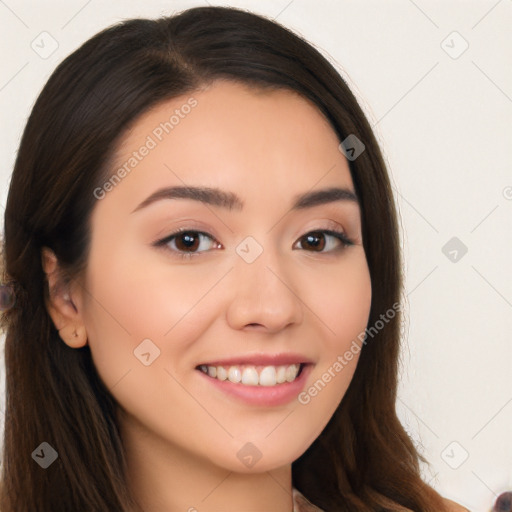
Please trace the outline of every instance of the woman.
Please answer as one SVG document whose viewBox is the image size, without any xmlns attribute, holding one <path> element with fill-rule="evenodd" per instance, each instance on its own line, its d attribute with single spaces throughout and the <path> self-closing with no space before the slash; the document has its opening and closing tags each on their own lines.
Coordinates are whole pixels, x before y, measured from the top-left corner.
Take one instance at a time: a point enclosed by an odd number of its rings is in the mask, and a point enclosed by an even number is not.
<svg viewBox="0 0 512 512">
<path fill-rule="evenodd" d="M 154 20 L 128 20 L 93 37 L 58 66 L 38 98 L 24 132 L 12 178 L 5 215 L 5 280 L 13 289 L 16 301 L 5 313 L 7 389 L 1 511 L 266 511 L 448 511 L 462 508 L 442 498 L 419 478 L 419 455 L 395 414 L 402 282 L 397 221 L 388 177 L 376 140 L 351 91 L 329 63 L 307 43 L 274 22 L 237 9 L 212 7 L 190 9 L 176 16 Z"/>
</svg>

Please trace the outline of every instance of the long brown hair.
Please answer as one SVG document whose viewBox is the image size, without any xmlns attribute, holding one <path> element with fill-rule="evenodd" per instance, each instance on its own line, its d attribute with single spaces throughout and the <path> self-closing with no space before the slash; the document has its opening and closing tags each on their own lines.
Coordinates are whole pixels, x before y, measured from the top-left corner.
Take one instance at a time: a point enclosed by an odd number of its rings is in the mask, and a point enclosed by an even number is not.
<svg viewBox="0 0 512 512">
<path fill-rule="evenodd" d="M 86 268 L 90 237 L 90 216 L 95 204 L 93 191 L 113 172 L 109 166 L 120 138 L 143 112 L 163 101 L 191 92 L 220 78 L 238 81 L 258 88 L 293 90 L 312 101 L 330 122 L 341 141 L 352 134 L 365 143 L 365 151 L 348 165 L 361 207 L 363 238 L 372 284 L 372 302 L 368 326 L 376 325 L 380 315 L 401 301 L 402 280 L 398 225 L 392 193 L 385 164 L 372 130 L 352 92 L 331 64 L 308 43 L 277 23 L 235 8 L 210 7 L 189 9 L 177 15 L 154 20 L 134 18 L 112 26 L 92 37 L 58 66 L 39 95 L 24 130 L 11 180 L 5 215 L 3 280 L 13 287 L 16 303 L 4 313 L 6 381 L 6 403 L 0 500 L 1 512 L 69 511 L 82 512 L 130 511 L 138 509 L 125 480 L 125 458 L 115 413 L 117 404 L 96 373 L 88 346 L 74 350 L 61 341 L 44 305 L 49 291 L 41 263 L 41 248 L 50 247 L 55 253 L 68 281 L 78 276 Z M 400 333 L 399 312 L 363 346 L 355 375 L 341 403 L 322 433 L 302 456 L 292 464 L 292 484 L 312 502 L 328 512 L 408 510 L 420 512 L 439 512 L 445 509 L 441 497 L 420 478 L 419 461 L 423 460 L 397 418 L 395 409 Z M 45 470 L 34 462 L 34 452 L 45 441 L 59 453 L 55 462 Z"/>
</svg>

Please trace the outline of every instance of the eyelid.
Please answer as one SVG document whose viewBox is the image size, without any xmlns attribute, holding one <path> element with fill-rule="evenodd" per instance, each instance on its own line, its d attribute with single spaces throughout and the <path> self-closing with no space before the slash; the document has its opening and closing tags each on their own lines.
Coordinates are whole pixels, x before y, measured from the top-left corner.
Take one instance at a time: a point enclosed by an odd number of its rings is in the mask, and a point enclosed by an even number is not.
<svg viewBox="0 0 512 512">
<path fill-rule="evenodd" d="M 188 218 L 184 218 L 177 221 L 178 226 L 174 228 L 165 228 L 161 230 L 156 234 L 156 238 L 153 244 L 158 242 L 173 235 L 177 234 L 181 232 L 185 232 L 189 231 L 201 233 L 209 236 L 213 238 L 217 238 L 211 226 L 207 226 L 200 222 Z"/>
</svg>

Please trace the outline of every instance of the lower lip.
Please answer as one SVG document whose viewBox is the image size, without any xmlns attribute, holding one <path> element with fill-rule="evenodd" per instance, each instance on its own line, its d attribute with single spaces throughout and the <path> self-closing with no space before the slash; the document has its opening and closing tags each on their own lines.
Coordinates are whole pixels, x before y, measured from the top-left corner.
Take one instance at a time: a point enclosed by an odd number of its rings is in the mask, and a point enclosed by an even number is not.
<svg viewBox="0 0 512 512">
<path fill-rule="evenodd" d="M 210 383 L 218 389 L 248 404 L 269 407 L 283 405 L 288 403 L 296 399 L 305 386 L 306 381 L 312 369 L 313 364 L 305 364 L 299 376 L 293 382 L 287 382 L 273 386 L 250 386 L 238 383 L 233 383 L 228 380 L 223 381 L 211 377 L 200 370 L 196 370 Z"/>
</svg>

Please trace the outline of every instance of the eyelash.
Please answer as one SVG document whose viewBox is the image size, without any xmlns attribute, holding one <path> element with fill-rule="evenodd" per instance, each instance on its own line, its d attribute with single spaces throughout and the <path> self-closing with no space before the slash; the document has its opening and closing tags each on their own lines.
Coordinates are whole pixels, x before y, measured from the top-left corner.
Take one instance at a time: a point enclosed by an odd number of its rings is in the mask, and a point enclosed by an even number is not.
<svg viewBox="0 0 512 512">
<path fill-rule="evenodd" d="M 215 241 L 214 237 L 207 233 L 202 231 L 186 228 L 181 228 L 167 237 L 157 241 L 153 245 L 170 251 L 176 253 L 177 257 L 184 259 L 190 259 L 203 253 L 209 251 L 187 252 L 167 247 L 169 243 L 180 235 L 185 234 L 191 234 L 208 237 L 213 241 Z M 339 251 L 345 249 L 346 247 L 354 245 L 353 241 L 347 237 L 345 232 L 327 229 L 310 230 L 299 238 L 299 241 L 309 235 L 318 233 L 333 237 L 337 239 L 341 242 L 341 247 L 336 248 L 329 251 L 308 251 L 310 252 L 322 254 L 326 254 Z"/>
</svg>

